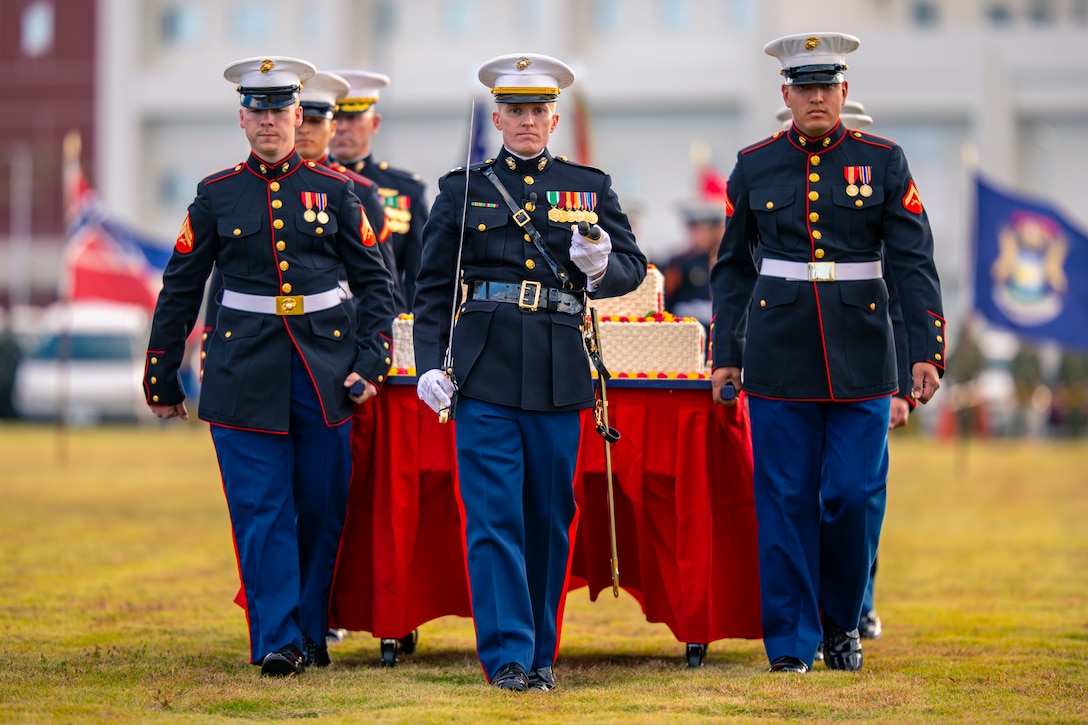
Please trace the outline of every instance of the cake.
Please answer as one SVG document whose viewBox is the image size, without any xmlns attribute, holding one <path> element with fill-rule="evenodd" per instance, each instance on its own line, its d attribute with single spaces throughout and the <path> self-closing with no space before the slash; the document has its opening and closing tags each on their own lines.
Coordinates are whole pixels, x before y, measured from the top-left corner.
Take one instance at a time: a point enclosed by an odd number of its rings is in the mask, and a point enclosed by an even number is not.
<svg viewBox="0 0 1088 725">
<path fill-rule="evenodd" d="M 693 318 L 678 318 L 665 311 L 642 316 L 598 316 L 602 358 L 612 377 L 620 378 L 702 379 L 707 377 L 705 362 L 705 330 L 701 323 Z"/>
<path fill-rule="evenodd" d="M 616 378 L 703 379 L 708 377 L 706 366 L 706 334 L 703 325 L 695 318 L 677 318 L 663 309 L 663 274 L 650 264 L 645 279 L 637 289 L 623 296 L 590 301 L 590 306 L 597 310 L 602 358 L 611 375 Z M 412 314 L 401 314 L 393 323 L 394 351 L 390 375 L 415 375 Z"/>
<path fill-rule="evenodd" d="M 623 296 L 591 301 L 591 306 L 597 309 L 603 361 L 614 378 L 706 379 L 706 335 L 704 326 L 693 318 L 679 318 L 664 310 L 664 276 L 654 265 L 649 265 L 645 279 L 637 289 Z"/>
</svg>

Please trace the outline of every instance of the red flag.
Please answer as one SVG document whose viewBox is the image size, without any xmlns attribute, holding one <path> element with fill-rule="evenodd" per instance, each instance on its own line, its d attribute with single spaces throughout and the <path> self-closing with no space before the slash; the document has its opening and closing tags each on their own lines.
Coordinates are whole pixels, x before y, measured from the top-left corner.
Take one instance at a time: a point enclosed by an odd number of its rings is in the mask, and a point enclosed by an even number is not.
<svg viewBox="0 0 1088 725">
<path fill-rule="evenodd" d="M 169 248 L 143 239 L 123 225 L 108 216 L 95 192 L 84 175 L 80 160 L 80 136 L 72 131 L 64 140 L 64 203 L 68 240 L 63 254 L 59 296 L 66 301 L 100 300 L 135 304 L 153 312 L 161 284 L 161 274 L 169 254 Z"/>
</svg>

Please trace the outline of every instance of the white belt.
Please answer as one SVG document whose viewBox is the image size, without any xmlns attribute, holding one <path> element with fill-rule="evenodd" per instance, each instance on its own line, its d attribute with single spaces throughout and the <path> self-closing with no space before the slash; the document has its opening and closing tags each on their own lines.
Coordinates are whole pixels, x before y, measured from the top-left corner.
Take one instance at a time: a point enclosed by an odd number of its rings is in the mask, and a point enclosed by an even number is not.
<svg viewBox="0 0 1088 725">
<path fill-rule="evenodd" d="M 796 262 L 766 258 L 761 261 L 760 272 L 763 275 L 783 278 L 787 280 L 821 282 L 870 280 L 883 278 L 881 261 L 844 263 L 828 262 Z"/>
<path fill-rule="evenodd" d="M 341 302 L 341 291 L 338 287 L 318 294 L 285 296 L 270 296 L 249 294 L 227 290 L 223 291 L 221 305 L 227 308 L 256 313 L 282 315 L 300 315 L 332 308 Z"/>
</svg>

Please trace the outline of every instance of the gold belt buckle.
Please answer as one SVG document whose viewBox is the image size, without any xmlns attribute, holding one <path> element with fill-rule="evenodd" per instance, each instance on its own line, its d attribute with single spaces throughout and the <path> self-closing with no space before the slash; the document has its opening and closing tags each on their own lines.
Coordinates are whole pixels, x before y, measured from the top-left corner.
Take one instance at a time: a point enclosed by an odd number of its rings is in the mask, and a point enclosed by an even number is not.
<svg viewBox="0 0 1088 725">
<path fill-rule="evenodd" d="M 808 262 L 808 281 L 813 282 L 818 282 L 835 281 L 835 262 Z"/>
<path fill-rule="evenodd" d="M 519 227 L 523 227 L 530 222 L 530 217 L 525 209 L 518 209 L 512 216 L 513 219 Z"/>
<path fill-rule="evenodd" d="M 521 285 L 518 304 L 519 308 L 529 311 L 538 311 L 539 301 L 542 286 L 540 282 L 524 280 Z M 527 300 L 531 297 L 531 302 Z"/>
<path fill-rule="evenodd" d="M 293 296 L 275 296 L 276 306 L 276 314 L 280 316 L 291 315 L 300 315 L 304 314 L 303 301 L 303 296 L 299 295 Z"/>
</svg>

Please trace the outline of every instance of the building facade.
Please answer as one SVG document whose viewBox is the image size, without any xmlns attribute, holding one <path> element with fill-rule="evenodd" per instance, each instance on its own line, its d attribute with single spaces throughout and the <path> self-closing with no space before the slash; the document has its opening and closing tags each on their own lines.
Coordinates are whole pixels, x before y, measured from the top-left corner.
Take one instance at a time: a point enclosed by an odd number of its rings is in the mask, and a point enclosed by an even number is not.
<svg viewBox="0 0 1088 725">
<path fill-rule="evenodd" d="M 590 161 L 609 171 L 624 205 L 634 210 L 639 241 L 652 260 L 663 260 L 682 242 L 678 206 L 697 192 L 692 152 L 706 153 L 722 175 L 728 175 L 738 149 L 776 130 L 775 111 L 781 104 L 777 61 L 761 52 L 768 40 L 795 32 L 839 30 L 857 35 L 863 44 L 850 58 L 850 92 L 876 120 L 870 130 L 904 145 L 937 237 L 937 256 L 950 316 L 967 310 L 973 199 L 970 182 L 976 167 L 995 182 L 1046 198 L 1088 228 L 1082 173 L 1088 154 L 1078 142 L 1088 128 L 1088 0 L 833 0 L 817 4 L 796 0 L 560 0 L 548 4 L 519 0 L 158 0 L 24 0 L 0 6 L 2 12 L 31 3 L 95 6 L 92 96 L 83 101 L 93 112 L 94 183 L 109 208 L 130 225 L 171 244 L 201 176 L 240 161 L 247 151 L 237 120 L 237 99 L 221 73 L 232 59 L 271 54 L 303 57 L 321 68 L 361 67 L 382 72 L 393 78 L 379 105 L 385 122 L 374 142 L 376 157 L 421 173 L 433 193 L 439 175 L 465 162 L 472 98 L 489 103 L 474 73 L 481 62 L 500 53 L 526 51 L 555 55 L 574 67 L 579 81 L 559 102 L 561 121 L 550 148 L 568 156 L 587 139 L 578 138 L 574 97 L 585 107 Z M 0 227 L 0 256 L 11 257 L 9 229 Z M 68 13 L 56 13 L 58 27 L 70 21 Z M 497 132 L 487 142 L 497 150 Z"/>
</svg>

